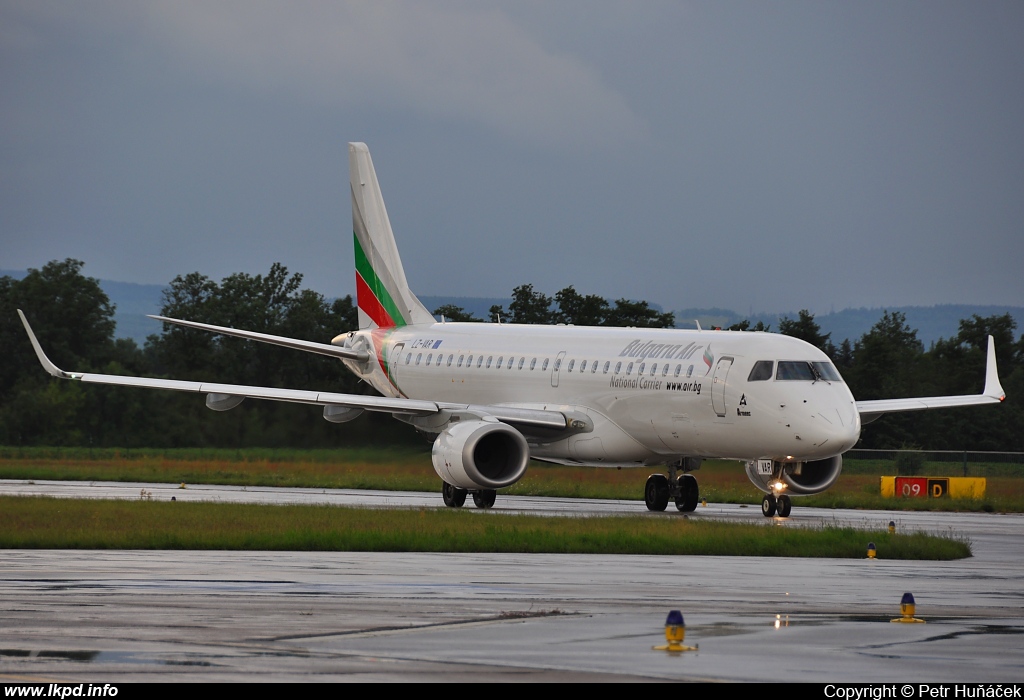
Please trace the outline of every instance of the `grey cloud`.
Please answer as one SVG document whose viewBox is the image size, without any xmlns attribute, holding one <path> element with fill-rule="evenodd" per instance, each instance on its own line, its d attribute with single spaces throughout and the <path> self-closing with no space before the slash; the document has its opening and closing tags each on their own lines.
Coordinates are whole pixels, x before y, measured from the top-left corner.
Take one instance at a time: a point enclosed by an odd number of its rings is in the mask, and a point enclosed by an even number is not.
<svg viewBox="0 0 1024 700">
<path fill-rule="evenodd" d="M 525 29 L 497 7 L 476 4 L 400 2 L 346 3 L 271 3 L 255 6 L 249 2 L 182 2 L 177 0 L 150 4 L 147 31 L 195 71 L 231 83 L 242 82 L 255 89 L 288 93 L 294 98 L 340 106 L 401 109 L 431 117 L 484 125 L 520 139 L 590 144 L 602 139 L 643 132 L 645 126 L 619 93 L 607 84 L 594 68 L 574 56 L 544 48 Z"/>
</svg>

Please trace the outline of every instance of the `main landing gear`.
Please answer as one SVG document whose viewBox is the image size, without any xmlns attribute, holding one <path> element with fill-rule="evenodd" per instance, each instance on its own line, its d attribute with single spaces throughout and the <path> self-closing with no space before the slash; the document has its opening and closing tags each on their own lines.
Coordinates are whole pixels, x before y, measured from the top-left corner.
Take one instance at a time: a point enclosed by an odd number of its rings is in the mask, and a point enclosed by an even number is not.
<svg viewBox="0 0 1024 700">
<path fill-rule="evenodd" d="M 442 494 L 444 504 L 449 507 L 456 508 L 462 507 L 465 503 L 469 491 L 451 485 L 443 481 Z M 486 489 L 472 492 L 473 501 L 476 507 L 482 509 L 488 509 L 492 507 L 496 500 L 496 490 Z"/>
<path fill-rule="evenodd" d="M 762 501 L 762 512 L 765 517 L 771 517 L 777 514 L 781 517 L 785 518 L 790 516 L 792 508 L 790 497 L 784 494 L 777 497 L 769 493 L 765 495 Z"/>
<path fill-rule="evenodd" d="M 695 477 L 687 473 L 677 475 L 678 464 L 669 465 L 669 476 L 658 474 L 651 474 L 646 483 L 644 493 L 647 508 L 652 511 L 664 511 L 670 499 L 674 500 L 677 509 L 681 512 L 691 512 L 695 510 L 699 499 L 699 486 Z"/>
</svg>

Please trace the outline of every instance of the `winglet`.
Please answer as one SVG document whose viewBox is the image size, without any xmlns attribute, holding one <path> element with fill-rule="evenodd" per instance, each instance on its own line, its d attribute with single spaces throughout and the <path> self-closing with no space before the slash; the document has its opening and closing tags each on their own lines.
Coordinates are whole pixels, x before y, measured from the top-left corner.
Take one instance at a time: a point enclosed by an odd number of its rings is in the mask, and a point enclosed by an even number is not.
<svg viewBox="0 0 1024 700">
<path fill-rule="evenodd" d="M 31 343 L 39 361 L 47 372 L 53 376 L 66 379 L 75 379 L 80 377 L 73 374 L 65 372 L 59 368 L 46 356 L 30 326 L 23 312 L 19 308 L 17 312 L 28 334 Z"/>
<path fill-rule="evenodd" d="M 1005 399 L 1005 393 L 1001 385 L 998 375 L 993 335 L 988 337 L 986 371 L 986 380 L 983 394 L 989 397 L 997 399 L 1001 401 Z"/>
</svg>

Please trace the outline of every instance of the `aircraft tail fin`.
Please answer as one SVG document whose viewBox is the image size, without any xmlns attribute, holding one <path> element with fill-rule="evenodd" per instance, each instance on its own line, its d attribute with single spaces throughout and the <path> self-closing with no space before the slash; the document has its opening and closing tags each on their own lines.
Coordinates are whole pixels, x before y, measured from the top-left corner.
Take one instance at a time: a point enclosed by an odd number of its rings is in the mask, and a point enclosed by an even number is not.
<svg viewBox="0 0 1024 700">
<path fill-rule="evenodd" d="M 364 143 L 349 143 L 350 180 L 351 184 L 358 312 L 360 329 L 434 323 L 435 319 L 412 292 L 408 285 L 368 148 Z"/>
</svg>

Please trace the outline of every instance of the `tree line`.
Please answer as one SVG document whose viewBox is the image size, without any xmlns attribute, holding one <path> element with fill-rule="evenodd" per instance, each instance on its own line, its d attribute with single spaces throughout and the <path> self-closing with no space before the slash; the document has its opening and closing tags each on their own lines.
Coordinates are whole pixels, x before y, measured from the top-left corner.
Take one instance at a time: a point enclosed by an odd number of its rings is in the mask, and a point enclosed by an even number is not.
<svg viewBox="0 0 1024 700">
<path fill-rule="evenodd" d="M 373 412 L 343 426 L 328 423 L 310 406 L 251 400 L 228 412 L 212 412 L 196 394 L 89 385 L 52 379 L 40 367 L 14 309 L 23 308 L 48 355 L 59 366 L 69 370 L 367 394 L 375 393 L 338 362 L 316 355 L 165 324 L 140 347 L 132 340 L 115 337 L 114 308 L 96 280 L 83 275 L 83 262 L 67 258 L 32 270 L 21 280 L 0 276 L 0 342 L 5 358 L 0 365 L 0 444 L 148 447 L 265 446 L 322 447 L 419 441 L 413 429 Z M 865 427 L 858 447 L 1024 451 L 1024 338 L 1016 338 L 1016 323 L 1010 314 L 962 319 L 958 333 L 925 349 L 902 314 L 886 312 L 862 338 L 834 343 L 805 309 L 795 318 L 782 318 L 776 331 L 814 344 L 831 358 L 858 400 L 980 392 L 983 383 L 987 335 L 994 335 L 1006 401 L 1001 406 L 961 408 L 888 415 Z M 302 286 L 302 277 L 275 263 L 266 275 L 234 274 L 217 282 L 197 272 L 175 277 L 164 292 L 161 315 L 323 342 L 358 326 L 352 296 L 331 300 Z M 491 322 L 651 327 L 674 327 L 674 315 L 656 310 L 646 302 L 581 295 L 571 285 L 549 297 L 528 284 L 514 288 L 509 308 L 491 307 Z M 480 321 L 456 306 L 446 305 L 433 311 L 451 321 Z M 727 330 L 773 332 L 769 327 L 744 321 Z"/>
</svg>

